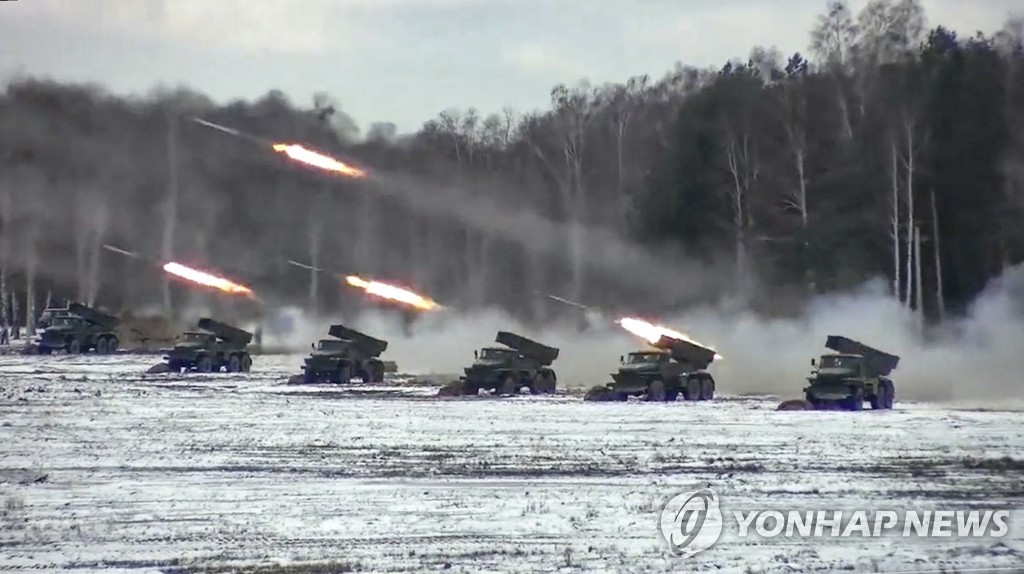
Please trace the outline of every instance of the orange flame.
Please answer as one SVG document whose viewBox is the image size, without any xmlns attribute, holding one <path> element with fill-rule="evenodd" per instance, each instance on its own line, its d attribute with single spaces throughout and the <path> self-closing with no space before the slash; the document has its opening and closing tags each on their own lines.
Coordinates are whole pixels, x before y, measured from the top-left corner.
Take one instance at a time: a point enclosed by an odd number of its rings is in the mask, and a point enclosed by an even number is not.
<svg viewBox="0 0 1024 574">
<path fill-rule="evenodd" d="M 164 271 L 198 284 L 214 288 L 227 293 L 238 294 L 242 294 L 252 296 L 254 292 L 249 288 L 235 283 L 223 278 L 173 262 L 168 262 L 163 267 Z"/>
<path fill-rule="evenodd" d="M 441 307 L 438 303 L 429 298 L 399 287 L 372 280 L 368 281 L 353 275 L 349 275 L 345 277 L 347 284 L 363 289 L 367 293 L 388 300 L 405 304 L 423 310 L 435 310 Z"/>
<path fill-rule="evenodd" d="M 618 324 L 631 333 L 640 337 L 651 343 L 655 343 L 663 336 L 686 341 L 713 351 L 712 347 L 696 341 L 688 336 L 680 332 L 636 318 L 627 317 L 616 320 Z M 715 359 L 720 361 L 723 357 L 716 353 Z"/>
<path fill-rule="evenodd" d="M 291 144 L 277 143 L 272 146 L 275 151 L 284 153 L 294 160 L 325 170 L 340 173 L 347 176 L 358 178 L 362 178 L 367 175 L 364 171 L 351 166 L 331 157 L 309 149 L 297 144 Z"/>
</svg>

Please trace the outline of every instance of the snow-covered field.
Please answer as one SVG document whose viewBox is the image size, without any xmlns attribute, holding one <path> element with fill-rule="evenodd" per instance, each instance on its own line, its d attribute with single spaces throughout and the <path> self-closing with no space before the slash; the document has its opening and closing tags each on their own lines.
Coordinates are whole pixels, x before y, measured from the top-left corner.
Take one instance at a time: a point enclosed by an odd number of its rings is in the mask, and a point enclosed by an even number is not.
<svg viewBox="0 0 1024 574">
<path fill-rule="evenodd" d="M 659 505 L 675 493 L 710 484 L 721 496 L 723 510 L 780 509 L 1023 508 L 1024 504 L 1024 413 L 899 403 L 892 412 L 774 412 L 778 397 L 726 397 L 713 403 L 583 403 L 578 396 L 434 399 L 435 385 L 398 380 L 377 386 L 307 388 L 282 384 L 301 365 L 301 356 L 258 357 L 249 375 L 178 376 L 141 374 L 159 357 L 34 357 L 0 356 L 0 567 L 11 571 L 80 569 L 159 570 L 227 569 L 272 564 L 293 564 L 282 571 L 408 571 L 499 572 L 592 571 L 633 572 L 714 570 L 719 572 L 800 571 L 924 572 L 1024 566 L 1023 515 L 1012 516 L 1010 534 L 1001 539 L 739 539 L 729 526 L 713 548 L 684 560 L 671 556 L 656 537 Z"/>
</svg>

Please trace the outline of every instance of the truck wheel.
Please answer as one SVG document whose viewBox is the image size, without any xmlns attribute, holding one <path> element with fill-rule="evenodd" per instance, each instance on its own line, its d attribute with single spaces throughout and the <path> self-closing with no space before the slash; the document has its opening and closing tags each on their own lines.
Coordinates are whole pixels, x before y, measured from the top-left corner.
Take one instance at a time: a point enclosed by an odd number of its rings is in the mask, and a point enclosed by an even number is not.
<svg viewBox="0 0 1024 574">
<path fill-rule="evenodd" d="M 251 371 L 252 359 L 250 355 L 246 354 L 242 356 L 241 365 L 241 370 L 247 373 Z"/>
<path fill-rule="evenodd" d="M 95 348 L 95 352 L 99 355 L 103 355 L 108 353 L 107 339 L 105 337 L 101 337 L 97 339 Z"/>
<path fill-rule="evenodd" d="M 203 373 L 210 373 L 212 370 L 212 359 L 208 356 L 202 356 L 197 363 L 196 370 Z"/>
<path fill-rule="evenodd" d="M 544 373 L 538 373 L 534 378 L 530 385 L 530 390 L 532 394 L 552 394 L 555 390 L 555 382 L 551 375 Z"/>
<path fill-rule="evenodd" d="M 80 344 L 78 340 L 71 340 L 67 346 L 67 354 L 76 354 L 80 353 L 81 349 Z"/>
<path fill-rule="evenodd" d="M 859 411 L 863 409 L 864 396 L 863 395 L 863 389 L 859 387 L 851 391 L 851 396 L 844 400 L 844 406 L 846 410 L 853 411 Z"/>
<path fill-rule="evenodd" d="M 510 375 L 505 375 L 502 379 L 499 385 L 499 394 L 512 396 L 517 394 L 518 388 L 514 378 Z"/>
<path fill-rule="evenodd" d="M 686 388 L 684 395 L 685 400 L 690 401 L 696 401 L 701 399 L 701 381 L 695 377 L 691 377 L 687 379 Z"/>
<path fill-rule="evenodd" d="M 815 396 L 810 392 L 805 392 L 805 401 L 809 404 L 816 409 L 818 408 L 818 403 Z"/>
<path fill-rule="evenodd" d="M 48 347 L 43 347 L 41 346 L 37 349 L 39 354 L 48 355 L 52 353 L 52 349 Z"/>
<path fill-rule="evenodd" d="M 303 375 L 303 380 L 302 378 L 304 384 L 316 384 L 318 381 L 318 373 L 317 373 L 311 369 L 305 369 Z"/>
<path fill-rule="evenodd" d="M 117 353 L 119 346 L 119 342 L 116 336 L 112 336 L 107 338 L 107 353 L 112 354 Z"/>
<path fill-rule="evenodd" d="M 884 409 L 886 400 L 886 391 L 884 383 L 877 386 L 875 394 L 869 397 L 869 402 L 872 410 Z"/>
<path fill-rule="evenodd" d="M 664 383 L 660 380 L 653 380 L 648 386 L 647 390 L 646 401 L 657 402 L 664 402 L 666 399 L 666 393 Z"/>
<path fill-rule="evenodd" d="M 715 391 L 715 384 L 713 378 L 707 377 L 701 380 L 701 395 L 700 399 L 707 401 L 713 400 Z"/>
<path fill-rule="evenodd" d="M 557 383 L 555 377 L 553 373 L 545 373 L 543 379 L 545 388 L 545 392 L 549 394 L 555 394 L 557 387 Z"/>
<path fill-rule="evenodd" d="M 227 365 L 227 372 L 231 373 L 235 373 L 241 371 L 241 362 L 238 355 L 232 355 L 229 359 Z"/>
<path fill-rule="evenodd" d="M 893 407 L 895 396 L 895 391 L 893 383 L 886 383 L 885 386 L 886 390 L 885 397 L 884 409 L 892 409 Z"/>
<path fill-rule="evenodd" d="M 371 371 L 372 382 L 377 383 L 382 383 L 384 380 L 384 369 L 383 364 L 374 364 Z"/>
<path fill-rule="evenodd" d="M 335 371 L 330 373 L 328 377 L 330 382 L 334 384 L 349 384 L 351 377 L 350 367 L 346 366 L 341 366 Z"/>
</svg>

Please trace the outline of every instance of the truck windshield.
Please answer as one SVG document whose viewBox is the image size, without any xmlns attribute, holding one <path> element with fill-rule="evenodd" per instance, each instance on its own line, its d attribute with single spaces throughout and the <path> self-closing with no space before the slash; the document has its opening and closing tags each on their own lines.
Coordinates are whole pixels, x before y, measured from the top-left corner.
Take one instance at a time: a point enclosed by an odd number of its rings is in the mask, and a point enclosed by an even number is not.
<svg viewBox="0 0 1024 574">
<path fill-rule="evenodd" d="M 479 360 L 505 360 L 511 357 L 513 353 L 511 350 L 495 349 L 482 349 L 479 354 Z"/>
<path fill-rule="evenodd" d="M 630 353 L 626 359 L 626 364 L 654 363 L 660 361 L 662 355 L 659 353 Z"/>
<path fill-rule="evenodd" d="M 207 335 L 200 333 L 185 333 L 182 339 L 186 342 L 201 342 L 207 338 Z"/>
<path fill-rule="evenodd" d="M 318 342 L 317 349 L 320 350 L 339 350 L 343 348 L 343 343 L 340 341 L 322 340 Z"/>
<path fill-rule="evenodd" d="M 820 368 L 845 368 L 852 369 L 857 367 L 859 361 L 858 358 L 852 357 L 826 356 L 822 356 L 819 364 Z"/>
<path fill-rule="evenodd" d="M 70 317 L 53 317 L 51 320 L 51 325 L 58 326 L 70 326 L 74 324 L 75 320 Z"/>
</svg>

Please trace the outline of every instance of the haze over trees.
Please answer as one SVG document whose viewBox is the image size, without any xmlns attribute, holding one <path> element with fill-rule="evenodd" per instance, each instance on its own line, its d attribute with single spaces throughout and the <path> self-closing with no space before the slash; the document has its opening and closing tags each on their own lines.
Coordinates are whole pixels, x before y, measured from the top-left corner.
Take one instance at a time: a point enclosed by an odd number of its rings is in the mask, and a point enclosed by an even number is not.
<svg viewBox="0 0 1024 574">
<path fill-rule="evenodd" d="M 873 0 L 857 15 L 842 2 L 830 3 L 812 32 L 807 53 L 781 54 L 773 48 L 755 47 L 748 57 L 707 71 L 680 64 L 660 78 L 634 77 L 618 85 L 565 84 L 552 88 L 550 109 L 538 112 L 445 110 L 412 135 L 399 135 L 392 123 L 375 123 L 360 131 L 338 102 L 321 93 L 307 106 L 273 90 L 257 101 L 219 105 L 189 89 L 159 90 L 144 98 L 119 97 L 95 87 L 28 78 L 11 82 L 0 98 L 0 313 L 6 322 L 38 313 L 47 296 L 103 305 L 116 311 L 157 305 L 172 313 L 190 299 L 223 304 L 226 298 L 178 287 L 157 270 L 100 249 L 105 242 L 214 271 L 250 285 L 266 300 L 347 311 L 359 309 L 359 298 L 332 276 L 313 274 L 288 264 L 288 259 L 408 285 L 445 303 L 464 308 L 498 306 L 530 322 L 548 317 L 535 291 L 593 304 L 662 310 L 727 294 L 763 304 L 766 292 L 801 297 L 850 288 L 872 277 L 887 277 L 894 297 L 931 318 L 961 311 L 988 281 L 1024 257 L 1024 22 L 1012 19 L 1000 30 L 964 38 L 928 21 L 916 0 Z M 401 180 L 402 193 L 380 193 L 377 186 L 313 172 L 267 150 L 184 121 L 191 114 L 276 140 L 304 143 Z M 651 249 L 673 249 L 660 263 L 675 276 L 622 271 L 594 261 L 632 257 L 596 239 L 612 232 Z M 488 203 L 525 209 L 557 223 L 559 250 L 524 249 L 523 242 L 545 232 L 525 218 L 520 230 L 499 226 L 494 213 L 464 206 Z M 422 210 L 436 193 L 439 210 Z"/>
</svg>

